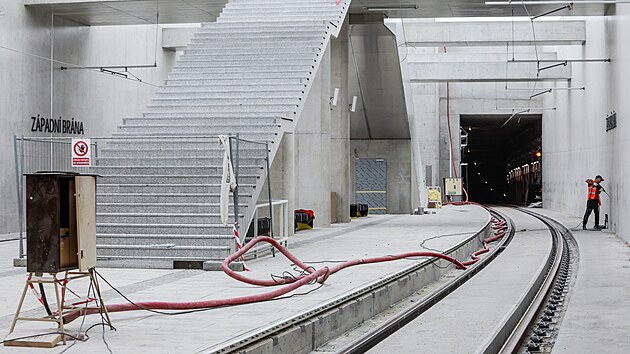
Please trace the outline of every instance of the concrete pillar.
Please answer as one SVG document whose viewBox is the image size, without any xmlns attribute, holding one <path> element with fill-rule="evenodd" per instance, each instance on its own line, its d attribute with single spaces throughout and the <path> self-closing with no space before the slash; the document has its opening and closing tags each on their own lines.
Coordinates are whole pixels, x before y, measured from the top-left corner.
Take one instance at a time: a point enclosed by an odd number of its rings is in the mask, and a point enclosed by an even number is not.
<svg viewBox="0 0 630 354">
<path fill-rule="evenodd" d="M 348 24 L 345 23 L 339 37 L 331 41 L 331 98 L 336 88 L 340 88 L 336 106 L 332 106 L 332 98 L 330 107 L 331 115 L 331 136 L 330 162 L 329 166 L 330 172 L 331 192 L 335 192 L 337 196 L 336 209 L 336 222 L 350 222 L 350 215 L 349 206 L 351 202 L 353 191 L 351 177 L 350 122 L 350 113 L 348 108 L 350 95 L 349 88 L 349 47 Z"/>
<path fill-rule="evenodd" d="M 313 209 L 315 213 L 315 227 L 330 227 L 331 214 L 330 195 L 330 177 L 331 126 L 331 114 L 329 97 L 331 96 L 331 62 L 330 57 L 331 51 L 329 46 L 323 54 L 321 64 L 303 108 L 302 115 L 296 126 L 294 137 L 293 160 L 293 170 L 295 185 L 294 196 L 295 208 Z"/>
</svg>

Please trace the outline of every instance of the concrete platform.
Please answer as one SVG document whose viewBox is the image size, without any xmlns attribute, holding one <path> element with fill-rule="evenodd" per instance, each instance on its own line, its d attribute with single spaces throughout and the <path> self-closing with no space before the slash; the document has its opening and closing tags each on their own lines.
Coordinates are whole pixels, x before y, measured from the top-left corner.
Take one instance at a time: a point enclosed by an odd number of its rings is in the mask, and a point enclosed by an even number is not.
<svg viewBox="0 0 630 354">
<path fill-rule="evenodd" d="M 566 313 L 560 329 L 556 343 L 553 349 L 553 353 L 630 353 L 630 246 L 619 236 L 609 232 L 585 231 L 581 230 L 581 218 L 543 209 L 532 210 L 553 218 L 570 228 L 580 227 L 572 232 L 578 244 L 580 255 L 576 282 L 569 300 Z"/>
<path fill-rule="evenodd" d="M 326 303 L 419 262 L 410 260 L 391 262 L 350 268 L 332 276 L 322 288 L 309 294 L 299 295 L 316 288 L 316 284 L 296 291 L 296 296 L 270 302 L 218 309 L 177 316 L 166 316 L 139 311 L 112 314 L 112 319 L 118 331 L 106 331 L 105 337 L 114 353 L 131 352 L 176 353 L 203 352 L 220 347 L 225 342 Z M 316 268 L 342 260 L 399 253 L 411 250 L 423 250 L 421 244 L 428 248 L 444 250 L 461 242 L 484 227 L 489 221 L 489 214 L 479 206 L 446 207 L 434 215 L 415 216 L 409 215 L 374 215 L 353 221 L 349 224 L 337 224 L 332 228 L 300 232 L 289 240 L 290 251 L 304 261 L 309 262 Z M 236 282 L 221 272 L 165 270 L 100 269 L 101 273 L 114 285 L 134 301 L 188 301 L 223 298 L 266 292 L 268 288 L 263 289 Z M 0 333 L 7 334 L 25 278 L 25 269 L 11 268 L 11 261 L 17 252 L 17 241 L 0 243 L 0 275 L 3 285 L 0 289 Z M 280 257 L 269 257 L 247 262 L 254 277 L 269 279 L 270 273 L 279 274 L 286 270 L 293 271 L 289 261 Z M 90 331 L 91 339 L 84 343 L 78 343 L 71 350 L 83 352 L 107 352 L 101 337 L 101 329 L 97 327 Z M 125 302 L 116 293 L 102 284 L 105 301 L 110 304 Z M 30 293 L 26 310 L 29 315 L 43 314 L 43 310 Z M 100 316 L 87 316 L 82 330 L 100 321 Z M 78 331 L 82 322 L 78 319 L 67 326 L 68 331 Z M 1 348 L 5 352 L 24 353 L 32 351 L 22 348 Z M 81 294 L 86 293 L 86 285 L 71 288 Z M 58 353 L 66 348 L 59 346 L 45 352 Z"/>
<path fill-rule="evenodd" d="M 545 225 L 536 219 L 508 208 L 497 208 L 513 219 L 517 231 L 512 241 L 502 253 L 482 271 L 419 317 L 373 348 L 368 353 L 481 353 L 487 348 L 494 335 L 503 327 L 509 316 L 516 308 L 534 282 L 538 274 L 544 267 L 552 245 L 552 240 Z"/>
</svg>

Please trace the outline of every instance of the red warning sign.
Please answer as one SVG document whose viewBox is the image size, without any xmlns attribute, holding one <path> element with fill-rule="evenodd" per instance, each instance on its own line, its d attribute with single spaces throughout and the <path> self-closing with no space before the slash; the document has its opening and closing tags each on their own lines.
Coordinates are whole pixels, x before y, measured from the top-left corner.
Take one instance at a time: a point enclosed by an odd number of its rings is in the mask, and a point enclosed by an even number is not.
<svg viewBox="0 0 630 354">
<path fill-rule="evenodd" d="M 91 166 L 91 152 L 90 139 L 72 139 L 72 167 L 81 166 Z"/>
</svg>

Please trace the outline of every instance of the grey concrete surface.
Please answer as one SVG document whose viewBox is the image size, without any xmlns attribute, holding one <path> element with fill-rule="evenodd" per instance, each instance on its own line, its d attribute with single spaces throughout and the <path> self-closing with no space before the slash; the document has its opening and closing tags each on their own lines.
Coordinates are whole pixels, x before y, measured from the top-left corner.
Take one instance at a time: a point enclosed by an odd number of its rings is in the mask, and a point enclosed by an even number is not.
<svg viewBox="0 0 630 354">
<path fill-rule="evenodd" d="M 553 353 L 630 353 L 630 245 L 618 236 L 609 232 L 583 231 L 579 229 L 572 232 L 579 246 L 579 268 L 577 274 L 577 279 L 567 306 L 567 311 L 561 325 Z M 569 228 L 573 228 L 580 222 L 580 218 L 572 217 L 567 214 L 543 209 L 533 209 L 559 221 Z"/>
<path fill-rule="evenodd" d="M 181 316 L 164 316 L 142 312 L 114 313 L 112 318 L 118 331 L 106 331 L 106 338 L 114 353 L 135 353 L 139 352 L 168 353 L 199 352 L 216 346 L 225 341 L 279 321 L 305 310 L 310 309 L 410 265 L 418 261 L 405 260 L 398 262 L 392 262 L 347 269 L 330 278 L 326 285 L 311 294 L 260 304 L 253 304 L 230 308 L 223 308 Z M 420 216 L 402 215 L 370 216 L 345 224 L 337 224 L 330 228 L 300 232 L 290 239 L 290 251 L 304 261 L 334 261 L 396 253 L 419 248 L 424 239 L 438 235 L 455 234 L 450 236 L 430 240 L 424 245 L 431 248 L 444 249 L 456 244 L 481 228 L 490 218 L 480 207 L 464 207 L 446 207 L 436 214 Z M 191 301 L 261 293 L 268 290 L 239 283 L 220 272 L 168 270 L 100 269 L 101 273 L 134 301 Z M 0 333 L 7 333 L 25 278 L 24 270 L 13 268 L 11 262 L 17 242 L 0 243 L 0 278 L 5 286 L 0 287 Z M 260 259 L 246 263 L 252 270 L 251 277 L 268 278 L 270 273 L 280 274 L 284 270 L 292 270 L 287 260 L 281 257 Z M 106 352 L 98 327 L 90 332 L 92 339 L 84 343 L 78 343 L 70 352 Z M 30 294 L 25 309 L 29 314 L 42 314 L 41 307 Z M 104 301 L 111 304 L 125 301 L 104 285 Z M 100 318 L 87 316 L 82 330 L 100 321 Z M 79 331 L 81 320 L 70 323 L 68 330 Z M 85 293 L 86 285 L 71 286 L 79 294 Z M 11 353 L 26 353 L 32 351 L 12 348 Z M 44 352 L 57 353 L 66 348 L 58 347 Z M 41 326 L 37 328 L 25 327 L 31 331 L 45 331 Z M 312 263 L 316 268 L 332 262 L 326 263 Z M 309 287 L 296 293 L 314 289 Z"/>
<path fill-rule="evenodd" d="M 394 352 L 399 353 L 478 353 L 483 351 L 492 337 L 502 326 L 544 266 L 544 261 L 551 250 L 551 238 L 544 224 L 531 217 L 503 207 L 504 212 L 514 220 L 518 231 L 513 240 L 503 252 L 485 269 L 426 312 L 372 349 L 370 353 Z"/>
</svg>

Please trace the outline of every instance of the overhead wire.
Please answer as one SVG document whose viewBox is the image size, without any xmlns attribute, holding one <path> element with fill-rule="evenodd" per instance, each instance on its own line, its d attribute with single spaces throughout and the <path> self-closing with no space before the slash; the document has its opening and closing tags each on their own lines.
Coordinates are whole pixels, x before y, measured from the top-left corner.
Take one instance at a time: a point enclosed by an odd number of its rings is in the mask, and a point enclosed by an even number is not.
<svg viewBox="0 0 630 354">
<path fill-rule="evenodd" d="M 23 55 L 47 61 L 48 62 L 52 62 L 74 68 L 87 70 L 92 72 L 110 74 L 110 73 L 104 71 L 99 69 L 84 66 L 54 59 L 39 55 L 12 48 L 2 45 L 0 45 L 0 48 L 9 51 L 17 53 Z M 126 77 L 118 75 L 109 75 L 114 77 L 131 81 L 158 88 L 161 86 L 153 84 L 144 81 L 140 81 Z"/>
</svg>

